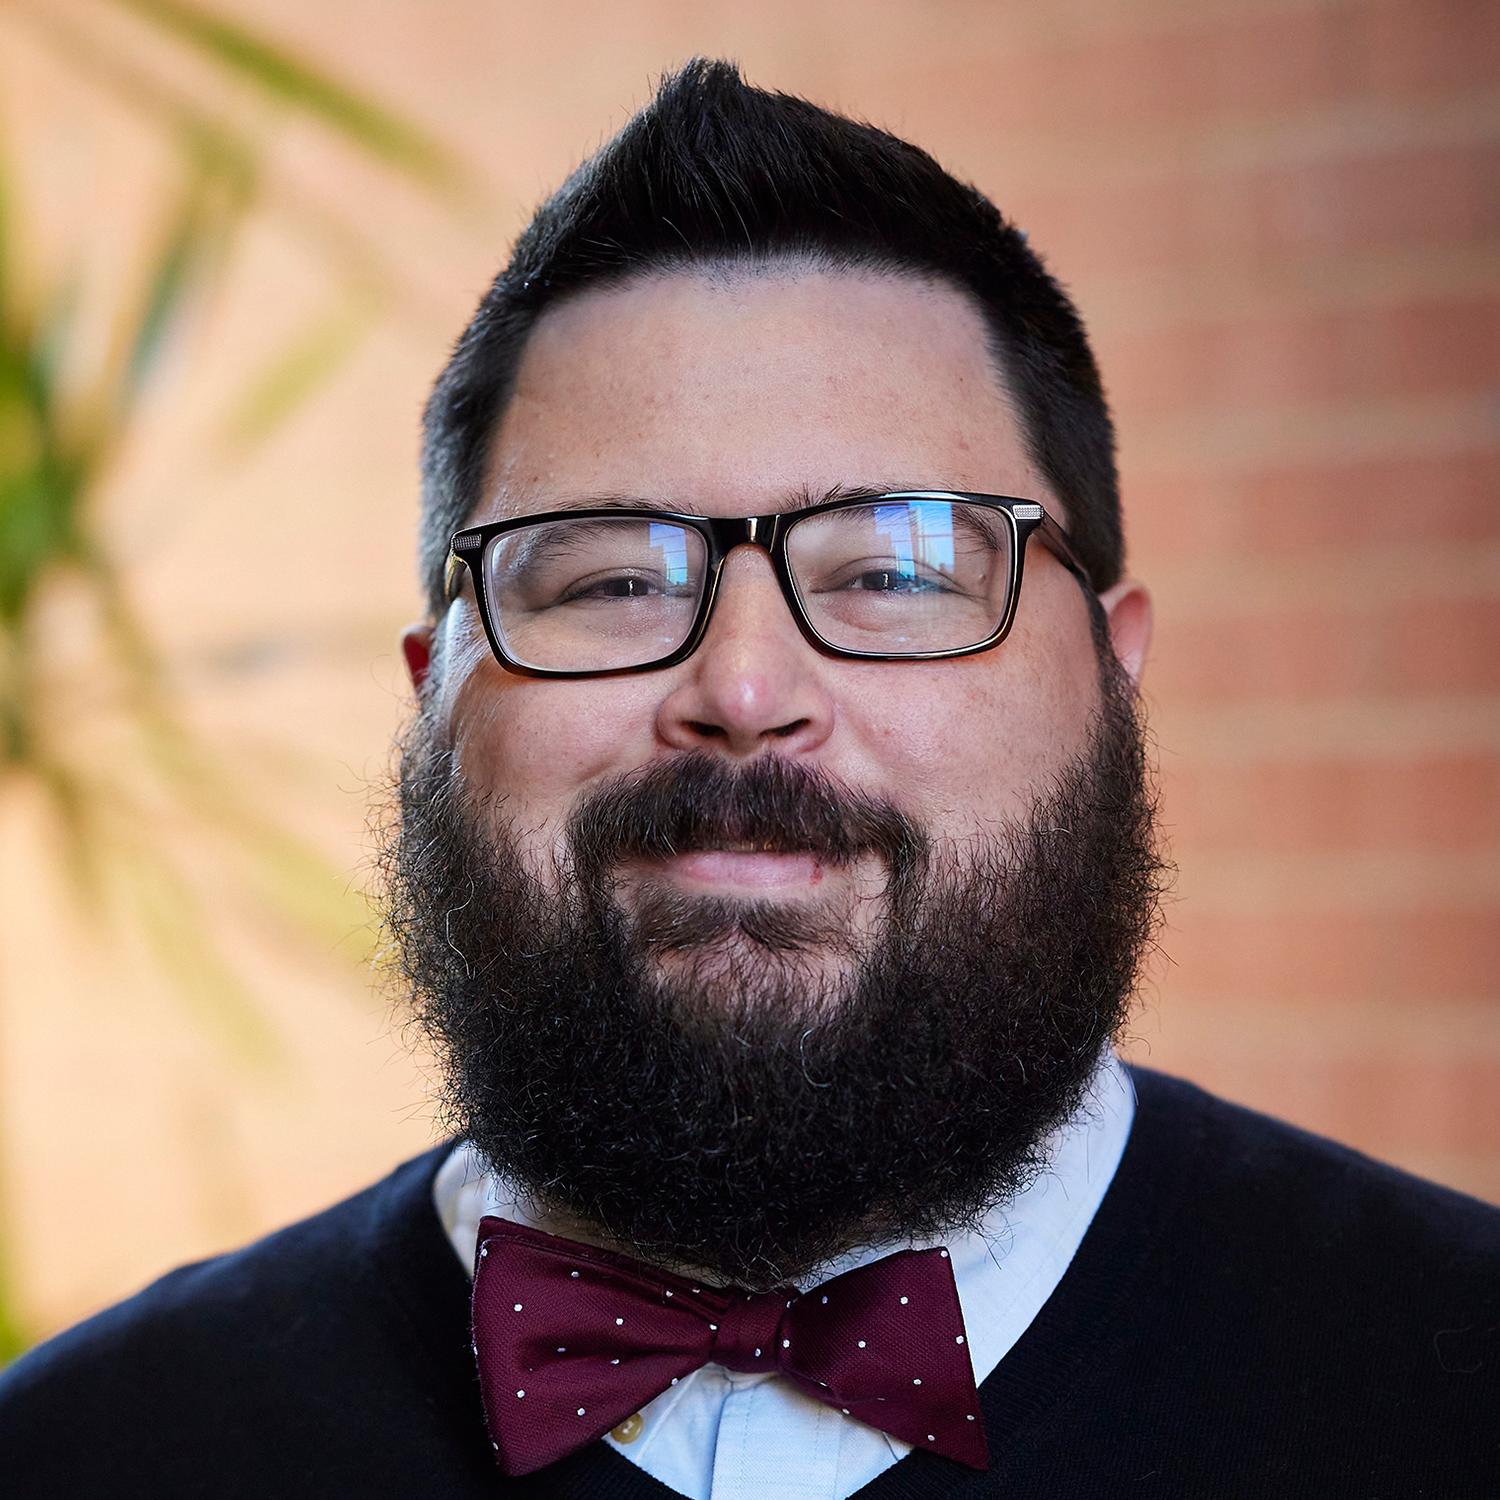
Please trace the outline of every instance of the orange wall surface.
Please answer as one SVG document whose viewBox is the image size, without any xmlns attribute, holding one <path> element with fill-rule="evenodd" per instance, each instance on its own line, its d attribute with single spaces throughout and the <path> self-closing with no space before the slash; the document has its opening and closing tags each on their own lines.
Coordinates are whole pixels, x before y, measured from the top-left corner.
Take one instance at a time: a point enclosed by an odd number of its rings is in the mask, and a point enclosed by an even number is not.
<svg viewBox="0 0 1500 1500">
<path fill-rule="evenodd" d="M 404 111 L 465 157 L 482 185 L 481 207 L 449 216 L 294 121 L 272 127 L 276 169 L 363 223 L 403 290 L 333 378 L 259 449 L 227 458 L 212 441 L 213 417 L 243 372 L 328 296 L 315 258 L 269 214 L 241 241 L 225 288 L 164 380 L 109 492 L 110 522 L 133 592 L 203 734 L 302 832 L 351 873 L 369 856 L 364 810 L 406 706 L 394 632 L 419 610 L 412 566 L 417 418 L 425 389 L 531 205 L 647 97 L 653 76 L 697 52 L 737 57 L 752 81 L 804 94 L 907 135 L 990 195 L 1070 286 L 1091 328 L 1118 418 L 1131 567 L 1157 591 L 1159 631 L 1146 682 L 1178 888 L 1129 1043 L 1130 1056 L 1500 1202 L 1500 8 L 1486 0 L 720 0 L 509 5 L 492 0 L 225 0 L 223 7 Z M 51 864 L 35 799 L 7 800 L 0 860 L 0 1094 L 12 1273 L 33 1333 L 59 1327 L 182 1259 L 227 1246 L 352 1190 L 434 1136 L 425 1071 L 375 981 L 298 959 L 273 938 L 226 937 L 281 1041 L 275 1061 L 249 1065 L 196 1024 L 126 940 L 86 930 Z M 0 42 L 36 191 L 85 196 L 92 253 L 107 256 L 156 160 L 150 132 L 96 104 L 32 32 L 6 20 Z"/>
</svg>

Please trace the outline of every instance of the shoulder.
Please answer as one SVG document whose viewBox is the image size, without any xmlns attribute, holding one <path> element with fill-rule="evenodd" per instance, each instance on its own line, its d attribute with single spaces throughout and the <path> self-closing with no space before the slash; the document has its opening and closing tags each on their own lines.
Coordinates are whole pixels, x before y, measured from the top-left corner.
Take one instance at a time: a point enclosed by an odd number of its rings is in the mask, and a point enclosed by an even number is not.
<svg viewBox="0 0 1500 1500">
<path fill-rule="evenodd" d="M 1490 1495 L 1500 1487 L 1500 1211 L 1164 1076 L 1132 1068 L 1139 1106 L 1117 1174 L 1069 1270 L 1032 1326 L 987 1381 L 983 1396 L 997 1480 L 1019 1493 L 1253 1496 Z"/>
<path fill-rule="evenodd" d="M 1246 1453 L 1267 1441 L 1288 1475 L 1326 1467 L 1327 1493 L 1339 1493 L 1333 1476 L 1363 1475 L 1371 1484 L 1422 1485 L 1409 1493 L 1472 1493 L 1466 1486 L 1500 1479 L 1500 1210 L 1174 1080 L 1137 1071 L 1138 1115 L 1120 1181 L 1158 1195 L 1150 1225 L 1136 1225 L 1146 1251 L 1133 1294 L 1151 1327 L 1139 1327 L 1136 1370 L 1164 1401 L 1196 1410 L 1204 1431 L 1231 1435 Z M 1196 1407 L 1210 1391 L 1224 1411 Z M 1174 1358 L 1150 1368 L 1169 1349 Z"/>
<path fill-rule="evenodd" d="M 1350 1287 L 1400 1278 L 1439 1276 L 1452 1291 L 1474 1279 L 1490 1298 L 1500 1294 L 1500 1209 L 1374 1160 L 1350 1148 L 1215 1097 L 1187 1083 L 1145 1070 L 1132 1068 L 1139 1106 L 1129 1151 L 1135 1175 L 1146 1176 L 1170 1162 L 1191 1200 L 1176 1220 L 1177 1232 L 1192 1240 L 1211 1240 L 1226 1248 L 1241 1236 L 1253 1239 L 1265 1259 L 1291 1267 L 1321 1264 L 1351 1279 Z"/>
<path fill-rule="evenodd" d="M 410 1432 L 438 1396 L 450 1396 L 459 1428 L 474 1436 L 467 1380 L 467 1281 L 443 1234 L 430 1198 L 431 1178 L 446 1149 L 439 1147 L 350 1199 L 232 1254 L 175 1270 L 131 1298 L 50 1340 L 0 1373 L 0 1443 L 15 1474 L 34 1481 L 21 1494 L 190 1494 L 209 1466 L 230 1471 L 229 1493 L 302 1492 L 285 1480 L 312 1453 L 338 1468 L 341 1426 L 352 1458 L 361 1446 L 373 1457 L 396 1429 Z M 443 1447 L 441 1433 L 418 1434 L 416 1446 Z M 357 1390 L 361 1404 L 352 1424 L 348 1402 Z"/>
</svg>

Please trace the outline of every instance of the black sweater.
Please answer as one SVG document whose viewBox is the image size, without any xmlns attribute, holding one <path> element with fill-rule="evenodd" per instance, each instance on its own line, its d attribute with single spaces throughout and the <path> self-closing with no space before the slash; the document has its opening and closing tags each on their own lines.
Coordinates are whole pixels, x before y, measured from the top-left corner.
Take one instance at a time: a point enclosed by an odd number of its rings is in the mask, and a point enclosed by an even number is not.
<svg viewBox="0 0 1500 1500">
<path fill-rule="evenodd" d="M 980 1388 L 993 1466 L 981 1475 L 929 1453 L 911 1453 L 859 1493 L 864 1500 L 1006 1497 L 1240 1497 L 1500 1497 L 1500 1212 L 1151 1073 L 1135 1070 L 1140 1106 L 1119 1171 L 1067 1274 L 1028 1331 Z M 656 1497 L 675 1494 L 601 1443 L 524 1481 L 505 1481 L 493 1467 L 467 1334 L 467 1280 L 431 1206 L 430 1187 L 442 1150 L 412 1161 L 366 1192 L 237 1253 L 183 1269 L 25 1356 L 0 1376 L 0 1493 L 10 1500 L 251 1500 L 347 1497 Z"/>
</svg>

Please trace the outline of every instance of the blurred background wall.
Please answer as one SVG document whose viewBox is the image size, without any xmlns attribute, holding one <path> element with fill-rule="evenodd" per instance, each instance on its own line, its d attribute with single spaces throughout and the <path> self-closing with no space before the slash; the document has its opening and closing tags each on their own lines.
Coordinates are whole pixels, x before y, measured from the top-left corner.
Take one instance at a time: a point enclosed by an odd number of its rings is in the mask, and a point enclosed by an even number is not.
<svg viewBox="0 0 1500 1500">
<path fill-rule="evenodd" d="M 922 144 L 1019 222 L 1074 294 L 1093 332 L 1118 418 L 1132 567 L 1156 588 L 1161 626 L 1147 682 L 1179 889 L 1131 1040 L 1130 1055 L 1494 1201 L 1500 1197 L 1500 15 L 1492 0 L 610 0 L 531 7 L 491 0 L 215 0 L 215 8 L 390 107 L 467 162 L 472 187 L 456 208 L 352 151 L 293 109 L 254 114 L 272 191 L 234 243 L 218 288 L 186 317 L 101 490 L 100 525 L 185 721 L 253 799 L 354 885 L 368 866 L 367 810 L 407 703 L 393 638 L 419 608 L 412 567 L 417 417 L 426 388 L 530 207 L 646 97 L 655 74 L 697 52 L 738 58 L 749 77 L 872 120 Z M 193 1012 L 128 925 L 95 922 L 68 880 L 45 795 L 18 777 L 0 786 L 0 1111 L 7 1254 L 18 1319 L 37 1337 L 127 1292 L 169 1265 L 225 1247 L 349 1192 L 432 1138 L 425 1072 L 365 967 L 359 933 L 312 948 L 283 927 L 232 921 L 236 890 L 186 830 L 186 869 L 269 1040 L 247 1047 Z M 92 278 L 124 277 L 143 214 L 171 175 L 156 127 L 67 62 L 35 18 L 59 15 L 106 50 L 141 48 L 188 89 L 214 80 L 102 0 L 0 6 L 7 198 L 36 212 L 35 257 Z M 259 443 L 226 440 L 223 420 L 248 372 L 345 294 L 297 201 L 319 205 L 363 236 L 383 279 L 340 363 Z M 65 643 L 73 626 L 65 590 L 46 629 Z"/>
</svg>

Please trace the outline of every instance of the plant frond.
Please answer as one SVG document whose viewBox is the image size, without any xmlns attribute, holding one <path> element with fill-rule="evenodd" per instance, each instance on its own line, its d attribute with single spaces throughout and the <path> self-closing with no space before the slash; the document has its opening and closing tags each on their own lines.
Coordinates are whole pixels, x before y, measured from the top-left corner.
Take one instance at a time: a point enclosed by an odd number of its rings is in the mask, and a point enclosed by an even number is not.
<svg viewBox="0 0 1500 1500">
<path fill-rule="evenodd" d="M 303 403 L 307 397 L 336 371 L 374 321 L 380 307 L 372 298 L 348 299 L 312 323 L 264 369 L 243 394 L 224 426 L 225 435 L 231 448 L 244 449 L 263 441 Z"/>
<path fill-rule="evenodd" d="M 202 169 L 188 183 L 155 259 L 135 325 L 128 337 L 114 404 L 121 418 L 127 414 L 156 364 L 169 335 L 194 288 L 202 282 L 211 264 L 225 253 L 236 222 L 246 209 L 253 190 L 249 183 L 230 181 Z"/>
<path fill-rule="evenodd" d="M 120 841 L 112 852 L 111 871 L 116 889 L 113 894 L 148 941 L 153 955 L 202 1025 L 221 1039 L 238 1058 L 262 1069 L 281 1059 L 281 1045 L 252 993 L 224 957 L 210 930 L 207 914 L 192 884 L 152 839 L 139 837 Z"/>
<path fill-rule="evenodd" d="M 425 186 L 449 193 L 457 191 L 464 175 L 452 153 L 428 135 L 368 97 L 245 26 L 185 0 L 111 0 L 116 6 L 141 16 L 272 97 L 311 116 L 362 149 Z"/>
</svg>

